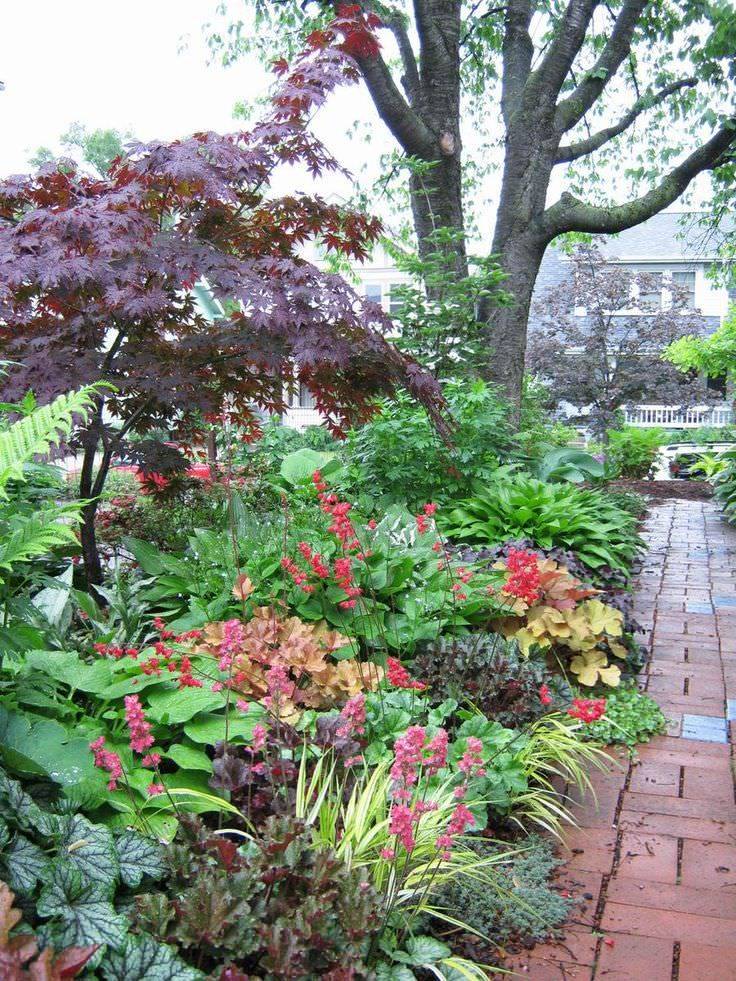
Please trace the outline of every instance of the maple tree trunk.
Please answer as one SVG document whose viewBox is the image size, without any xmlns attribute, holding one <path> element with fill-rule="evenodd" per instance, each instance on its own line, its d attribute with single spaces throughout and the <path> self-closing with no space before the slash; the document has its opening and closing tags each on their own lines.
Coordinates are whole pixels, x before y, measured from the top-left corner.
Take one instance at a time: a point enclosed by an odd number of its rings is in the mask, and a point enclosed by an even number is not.
<svg viewBox="0 0 736 981">
<path fill-rule="evenodd" d="M 94 594 L 94 586 L 102 584 L 104 578 L 101 560 L 97 544 L 95 524 L 98 502 L 95 498 L 95 484 L 99 483 L 94 474 L 94 462 L 99 443 L 95 434 L 87 433 L 83 441 L 84 453 L 79 488 L 80 499 L 90 501 L 82 510 L 82 521 L 80 533 L 85 574 L 87 584 Z M 102 482 L 109 466 L 109 460 L 103 460 L 100 468 L 103 473 Z"/>
</svg>

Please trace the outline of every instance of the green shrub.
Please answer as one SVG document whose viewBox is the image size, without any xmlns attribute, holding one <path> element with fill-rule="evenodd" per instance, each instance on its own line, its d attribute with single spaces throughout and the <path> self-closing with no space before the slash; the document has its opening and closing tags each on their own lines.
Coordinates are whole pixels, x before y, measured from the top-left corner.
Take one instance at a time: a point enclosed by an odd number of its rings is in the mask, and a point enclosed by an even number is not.
<svg viewBox="0 0 736 981">
<path fill-rule="evenodd" d="M 603 718 L 585 727 L 584 734 L 586 738 L 606 744 L 623 744 L 633 748 L 639 743 L 648 742 L 652 736 L 663 731 L 667 722 L 657 703 L 649 696 L 641 692 L 633 685 L 622 686 L 606 693 L 606 712 Z"/>
<path fill-rule="evenodd" d="M 605 493 L 595 490 L 581 489 L 569 484 L 547 484 L 523 474 L 504 471 L 498 473 L 472 497 L 462 500 L 446 515 L 438 514 L 441 529 L 453 540 L 467 544 L 490 545 L 514 539 L 528 539 L 543 549 L 563 548 L 572 550 L 587 567 L 593 570 L 606 566 L 627 572 L 643 544 L 636 532 L 636 523 L 634 518 L 608 499 Z"/>
<path fill-rule="evenodd" d="M 491 892 L 482 882 L 469 876 L 456 878 L 443 892 L 442 900 L 455 919 L 467 924 L 497 945 L 502 946 L 509 941 L 527 942 L 543 939 L 565 922 L 573 903 L 550 888 L 550 876 L 560 863 L 555 859 L 549 842 L 533 834 L 524 840 L 524 850 L 505 866 L 498 866 L 499 890 Z M 473 844 L 474 849 L 483 856 L 493 852 L 495 846 L 491 843 L 479 841 Z"/>
<path fill-rule="evenodd" d="M 668 434 L 663 429 L 641 429 L 634 427 L 625 427 L 621 429 L 609 431 L 606 456 L 609 472 L 612 476 L 630 479 L 645 479 L 651 475 L 661 446 L 668 441 Z"/>
<path fill-rule="evenodd" d="M 607 499 L 622 510 L 630 514 L 640 520 L 647 512 L 649 505 L 647 497 L 644 495 L 634 491 L 627 491 L 608 489 L 605 492 Z"/>
<path fill-rule="evenodd" d="M 719 458 L 727 465 L 716 477 L 714 483 L 714 492 L 716 498 L 722 506 L 727 519 L 733 524 L 736 520 L 736 449 L 724 451 Z"/>
<path fill-rule="evenodd" d="M 373 497 L 405 502 L 414 507 L 426 501 L 445 500 L 469 493 L 474 480 L 487 481 L 503 460 L 507 459 L 516 449 L 507 417 L 507 408 L 497 394 L 483 382 L 449 382 L 444 391 L 457 427 L 453 435 L 453 447 L 448 447 L 434 430 L 424 410 L 403 393 L 383 403 L 379 414 L 370 422 L 349 434 L 346 452 L 351 483 L 354 488 Z"/>
</svg>

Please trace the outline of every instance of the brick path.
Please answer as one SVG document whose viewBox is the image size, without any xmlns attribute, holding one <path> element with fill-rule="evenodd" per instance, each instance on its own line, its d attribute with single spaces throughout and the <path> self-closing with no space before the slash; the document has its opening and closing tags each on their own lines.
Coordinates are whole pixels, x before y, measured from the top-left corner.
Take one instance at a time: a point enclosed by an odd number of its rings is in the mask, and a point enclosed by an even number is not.
<svg viewBox="0 0 736 981">
<path fill-rule="evenodd" d="M 669 721 L 669 733 L 640 748 L 639 761 L 630 766 L 624 755 L 617 769 L 594 777 L 598 804 L 588 798 L 575 807 L 578 826 L 567 834 L 561 885 L 582 900 L 561 943 L 541 946 L 508 964 L 522 976 L 538 981 L 562 979 L 593 981 L 736 981 L 736 812 L 732 765 L 732 743 L 736 743 L 736 722 L 727 723 L 727 717 L 736 718 L 736 531 L 724 523 L 711 503 L 678 501 L 654 508 L 645 526 L 650 548 L 639 581 L 636 614 L 651 638 L 653 657 L 642 683 L 661 705 Z"/>
</svg>

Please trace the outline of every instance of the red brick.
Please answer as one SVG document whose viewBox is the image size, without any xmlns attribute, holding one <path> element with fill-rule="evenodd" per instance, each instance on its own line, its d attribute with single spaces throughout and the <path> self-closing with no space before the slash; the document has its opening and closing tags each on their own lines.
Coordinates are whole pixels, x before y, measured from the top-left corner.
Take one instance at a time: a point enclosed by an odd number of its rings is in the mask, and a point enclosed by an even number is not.
<svg viewBox="0 0 736 981">
<path fill-rule="evenodd" d="M 585 870 L 594 872 L 609 873 L 613 864 L 616 833 L 611 830 L 577 828 L 568 834 L 562 852 L 567 869 Z"/>
<path fill-rule="evenodd" d="M 690 798 L 708 800 L 719 802 L 730 801 L 734 800 L 733 782 L 730 770 L 719 772 L 685 765 L 684 769 L 683 788 L 683 797 Z"/>
<path fill-rule="evenodd" d="M 610 943 L 602 943 L 596 977 L 611 981 L 671 981 L 674 946 L 673 941 L 646 937 L 625 937 L 614 936 L 606 938 Z"/>
<path fill-rule="evenodd" d="M 626 832 L 621 836 L 620 859 L 616 875 L 620 878 L 631 878 L 648 881 L 675 884 L 677 880 L 677 862 L 678 850 L 677 839 L 663 836 L 639 834 Z"/>
<path fill-rule="evenodd" d="M 724 718 L 724 700 L 723 696 L 711 698 L 693 696 L 660 695 L 656 699 L 663 712 L 675 712 Z"/>
<path fill-rule="evenodd" d="M 678 747 L 677 751 L 668 750 L 660 750 L 654 745 L 642 747 L 640 751 L 640 759 L 664 764 L 671 763 L 687 767 L 696 767 L 719 771 L 726 776 L 730 775 L 727 745 L 706 743 L 708 749 L 704 749 L 704 744 L 699 741 L 677 739 Z M 719 747 L 719 755 L 714 755 L 711 751 L 713 746 Z"/>
<path fill-rule="evenodd" d="M 736 946 L 730 947 L 721 946 L 711 947 L 693 942 L 688 942 L 681 945 L 679 964 L 678 981 L 730 981 L 734 981 L 736 960 Z"/>
<path fill-rule="evenodd" d="M 658 910 L 611 902 L 607 902 L 605 907 L 601 927 L 602 931 L 610 933 L 622 933 L 684 942 L 693 941 L 710 945 L 736 945 L 736 920 L 732 920 L 677 912 Z"/>
<path fill-rule="evenodd" d="M 688 740 L 685 747 L 688 752 L 695 747 L 699 756 L 710 756 L 728 758 L 728 747 L 724 744 L 713 743 L 695 740 Z M 657 736 L 641 750 L 644 756 L 651 751 L 673 751 L 678 752 L 682 750 L 684 745 L 681 739 L 667 736 Z"/>
<path fill-rule="evenodd" d="M 632 767 L 632 773 L 630 783 L 630 790 L 636 792 L 669 796 L 677 796 L 679 791 L 680 776 L 681 768 L 678 764 L 668 763 L 661 764 L 651 760 L 644 760 L 639 765 Z"/>
<path fill-rule="evenodd" d="M 703 819 L 656 814 L 649 814 L 623 809 L 619 822 L 621 830 L 642 833 L 652 833 L 671 837 L 692 838 L 699 840 L 724 842 L 728 844 L 736 844 L 736 823 L 717 821 L 708 821 Z"/>
<path fill-rule="evenodd" d="M 553 963 L 523 955 L 512 960 L 502 962 L 505 971 L 513 971 L 513 978 L 522 977 L 534 981 L 590 981 L 592 974 L 592 967 L 565 962 Z M 500 981 L 508 981 L 510 974 L 497 974 L 490 976 Z"/>
<path fill-rule="evenodd" d="M 684 689 L 684 677 L 676 675 L 660 675 L 656 676 L 651 676 L 648 682 L 646 690 L 651 696 L 668 695 L 675 694 L 679 696 L 685 694 Z"/>
<path fill-rule="evenodd" d="M 713 889 L 719 889 L 723 892 L 736 891 L 736 845 L 728 845 L 723 843 L 686 840 L 683 845 L 681 868 L 681 881 L 683 885 Z"/>
<path fill-rule="evenodd" d="M 736 920 L 736 893 L 731 893 L 716 889 L 701 888 L 700 886 L 676 885 L 648 882 L 631 879 L 614 879 L 609 882 L 607 893 L 607 901 L 647 908 L 686 913 L 732 920 Z"/>
<path fill-rule="evenodd" d="M 572 816 L 579 826 L 589 828 L 609 828 L 613 826 L 621 792 L 621 787 L 596 788 L 595 794 L 588 792 L 583 802 L 575 804 L 572 809 Z"/>
<path fill-rule="evenodd" d="M 655 814 L 695 818 L 703 818 L 711 821 L 736 822 L 736 805 L 732 803 L 672 797 L 662 797 L 661 795 L 629 793 L 625 796 L 624 809 L 640 812 Z"/>
</svg>

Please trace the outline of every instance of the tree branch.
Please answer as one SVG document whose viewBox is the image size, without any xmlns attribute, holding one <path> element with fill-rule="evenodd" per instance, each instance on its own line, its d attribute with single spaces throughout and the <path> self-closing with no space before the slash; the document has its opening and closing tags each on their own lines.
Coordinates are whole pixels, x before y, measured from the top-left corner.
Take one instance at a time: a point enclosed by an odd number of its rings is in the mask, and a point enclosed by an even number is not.
<svg viewBox="0 0 736 981">
<path fill-rule="evenodd" d="M 593 67 L 568 97 L 558 104 L 555 116 L 555 125 L 560 133 L 568 131 L 585 115 L 599 97 L 608 83 L 630 52 L 633 34 L 642 13 L 650 0 L 624 0 L 608 41 Z"/>
<path fill-rule="evenodd" d="M 391 31 L 397 43 L 402 62 L 404 73 L 402 83 L 412 106 L 417 102 L 420 89 L 420 81 L 417 63 L 408 33 L 401 17 L 397 14 L 390 19 L 386 20 L 386 24 Z"/>
<path fill-rule="evenodd" d="M 563 193 L 558 201 L 545 211 L 542 224 L 545 232 L 551 238 L 563 233 L 573 231 L 608 234 L 620 232 L 642 223 L 674 202 L 698 174 L 715 167 L 729 147 L 736 144 L 736 116 L 722 126 L 709 141 L 690 154 L 684 161 L 668 173 L 655 188 L 644 195 L 625 204 L 606 207 L 588 205 L 567 192 Z"/>
<path fill-rule="evenodd" d="M 649 93 L 639 98 L 632 108 L 615 124 L 572 144 L 559 147 L 554 163 L 571 162 L 591 153 L 598 149 L 630 127 L 637 118 L 644 112 L 660 104 L 674 93 L 684 88 L 696 86 L 698 80 L 694 78 L 687 78 L 672 83 L 655 93 Z"/>
<path fill-rule="evenodd" d="M 521 95 L 529 77 L 534 48 L 529 31 L 532 14 L 531 0 L 510 0 L 506 10 L 504 35 L 502 48 L 503 60 L 501 104 L 503 118 L 507 128 L 514 113 L 521 103 Z"/>
<path fill-rule="evenodd" d="M 436 154 L 436 140 L 432 132 L 408 103 L 397 86 L 385 61 L 379 55 L 365 58 L 361 57 L 356 59 L 370 94 L 381 118 L 404 151 L 410 155 L 416 155 L 429 160 Z"/>
<path fill-rule="evenodd" d="M 583 44 L 595 9 L 602 0 L 569 0 L 568 5 L 547 52 L 542 61 L 534 72 L 530 81 L 533 88 L 551 99 L 556 99 Z"/>
</svg>

